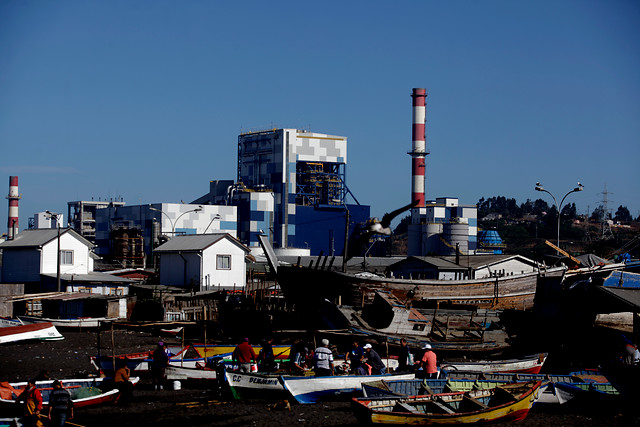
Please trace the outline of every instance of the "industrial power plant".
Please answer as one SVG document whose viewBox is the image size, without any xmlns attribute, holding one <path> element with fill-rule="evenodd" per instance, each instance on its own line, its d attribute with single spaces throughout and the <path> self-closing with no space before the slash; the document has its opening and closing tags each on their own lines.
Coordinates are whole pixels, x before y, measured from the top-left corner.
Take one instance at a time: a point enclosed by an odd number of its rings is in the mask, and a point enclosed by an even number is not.
<svg viewBox="0 0 640 427">
<path fill-rule="evenodd" d="M 124 266 L 140 267 L 151 264 L 154 248 L 175 236 L 219 232 L 228 233 L 248 247 L 255 255 L 261 253 L 258 236 L 266 236 L 278 254 L 284 256 L 344 255 L 345 244 L 358 225 L 370 220 L 370 205 L 360 203 L 347 184 L 347 137 L 291 128 L 280 128 L 244 133 L 238 135 L 238 172 L 235 179 L 214 179 L 209 182 L 208 192 L 189 203 L 158 203 L 147 205 L 126 205 L 123 199 L 99 200 L 81 200 L 68 202 L 68 226 L 96 245 L 95 254 Z M 411 183 L 410 222 L 408 229 L 408 256 L 478 254 L 476 205 L 461 205 L 456 197 L 437 197 L 431 200 L 427 199 L 425 177 L 427 149 L 425 129 L 426 125 L 427 91 L 423 88 L 414 88 L 411 94 L 412 107 Z M 18 176 L 10 176 L 8 241 L 18 232 Z M 388 243 L 376 243 L 389 237 L 377 236 L 367 245 L 348 256 L 382 256 L 387 254 Z M 51 228 L 62 222 L 63 215 L 51 216 L 41 211 L 30 218 L 29 228 Z"/>
</svg>

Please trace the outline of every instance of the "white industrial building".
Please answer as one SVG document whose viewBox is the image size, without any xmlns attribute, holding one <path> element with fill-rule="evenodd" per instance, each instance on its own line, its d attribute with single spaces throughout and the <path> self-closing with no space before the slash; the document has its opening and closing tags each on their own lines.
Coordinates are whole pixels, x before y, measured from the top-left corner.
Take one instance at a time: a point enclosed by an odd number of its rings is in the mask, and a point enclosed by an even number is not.
<svg viewBox="0 0 640 427">
<path fill-rule="evenodd" d="M 449 255 L 455 254 L 457 249 L 462 255 L 474 254 L 477 247 L 477 205 L 460 205 L 457 198 L 437 198 L 435 202 L 431 201 L 426 203 L 424 207 L 416 207 L 411 210 L 411 222 L 408 228 L 408 256 Z"/>
</svg>

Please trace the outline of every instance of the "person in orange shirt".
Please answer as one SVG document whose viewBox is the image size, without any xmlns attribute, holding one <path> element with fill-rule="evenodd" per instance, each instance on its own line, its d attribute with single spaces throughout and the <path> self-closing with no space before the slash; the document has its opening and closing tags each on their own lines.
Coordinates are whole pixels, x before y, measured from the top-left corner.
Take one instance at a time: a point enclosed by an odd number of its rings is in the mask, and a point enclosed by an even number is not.
<svg viewBox="0 0 640 427">
<path fill-rule="evenodd" d="M 422 357 L 417 363 L 423 370 L 426 379 L 433 379 L 437 378 L 438 374 L 437 365 L 437 359 L 436 355 L 432 350 L 431 345 L 427 343 L 421 348 L 425 351 Z"/>
</svg>

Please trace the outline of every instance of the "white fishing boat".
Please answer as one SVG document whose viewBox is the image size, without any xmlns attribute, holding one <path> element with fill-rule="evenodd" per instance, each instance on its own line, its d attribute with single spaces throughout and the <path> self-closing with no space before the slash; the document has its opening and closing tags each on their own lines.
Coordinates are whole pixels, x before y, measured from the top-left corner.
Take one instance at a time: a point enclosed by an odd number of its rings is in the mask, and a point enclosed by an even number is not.
<svg viewBox="0 0 640 427">
<path fill-rule="evenodd" d="M 50 323 L 39 323 L 37 324 L 26 324 L 28 325 L 17 324 L 13 326 L 0 327 L 0 344 L 25 340 L 60 340 L 64 338 L 56 328 L 55 326 Z"/>
<path fill-rule="evenodd" d="M 385 380 L 408 380 L 416 378 L 414 373 L 403 373 L 401 374 L 367 375 L 344 375 L 317 377 L 280 376 L 280 380 L 284 387 L 298 402 L 303 404 L 314 403 L 322 400 L 335 399 L 345 399 L 350 398 L 354 395 L 361 395 L 362 384 L 367 382 Z"/>
<path fill-rule="evenodd" d="M 18 316 L 23 322 L 28 324 L 48 322 L 53 324 L 54 326 L 64 328 L 98 328 L 101 322 L 112 322 L 118 320 L 117 318 L 101 317 L 84 317 L 68 319 L 45 318 L 34 316 Z"/>
<path fill-rule="evenodd" d="M 233 396 L 237 399 L 256 397 L 271 398 L 276 399 L 282 397 L 286 394 L 285 390 L 280 380 L 280 375 L 278 374 L 251 372 L 253 373 L 246 373 L 237 371 L 225 370 L 225 378 L 232 392 Z"/>
<path fill-rule="evenodd" d="M 539 373 L 547 357 L 547 353 L 540 353 L 542 354 L 528 356 L 521 359 L 511 359 L 490 361 L 490 360 L 471 362 L 443 362 L 439 365 L 441 370 L 453 372 L 463 372 L 465 371 L 495 373 L 528 373 L 535 374 Z"/>
</svg>

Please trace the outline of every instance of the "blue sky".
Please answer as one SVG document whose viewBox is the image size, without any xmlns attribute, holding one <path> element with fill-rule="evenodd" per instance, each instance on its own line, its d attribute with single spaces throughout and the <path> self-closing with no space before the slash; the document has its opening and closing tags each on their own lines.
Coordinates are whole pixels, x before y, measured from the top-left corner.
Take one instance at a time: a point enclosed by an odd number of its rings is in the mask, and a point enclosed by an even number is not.
<svg viewBox="0 0 640 427">
<path fill-rule="evenodd" d="M 68 1 L 23 1 L 0 1 L 0 190 L 8 194 L 9 175 L 19 175 L 21 229 L 36 212 L 49 210 L 67 213 L 67 201 L 123 197 L 126 204 L 190 201 L 206 193 L 210 179 L 236 179 L 237 136 L 239 132 L 276 127 L 293 127 L 348 137 L 347 185 L 362 204 L 370 204 L 375 217 L 411 201 L 411 88 L 427 87 L 427 200 L 442 196 L 458 197 L 463 204 L 474 204 L 482 197 L 502 195 L 522 201 L 550 196 L 533 191 L 538 180 L 559 199 L 580 180 L 586 189 L 567 198 L 582 213 L 599 205 L 606 184 L 611 210 L 625 204 L 634 216 L 640 215 L 640 3 L 636 1 L 552 1 L 362 2 Z M 6 231 L 7 207 L 0 209 L 1 231 Z"/>
</svg>

